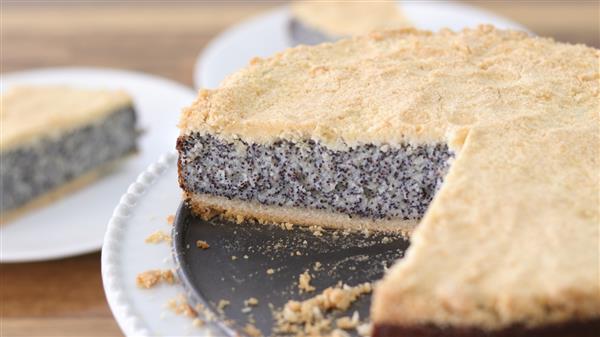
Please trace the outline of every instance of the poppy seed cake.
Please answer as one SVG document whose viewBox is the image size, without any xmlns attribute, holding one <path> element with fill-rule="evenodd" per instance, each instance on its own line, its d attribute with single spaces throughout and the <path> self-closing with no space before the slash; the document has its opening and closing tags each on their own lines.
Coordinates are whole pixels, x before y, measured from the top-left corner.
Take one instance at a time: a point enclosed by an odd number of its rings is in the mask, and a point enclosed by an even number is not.
<svg viewBox="0 0 600 337">
<path fill-rule="evenodd" d="M 43 87 L 12 87 L 2 98 L 2 120 L 3 126 L 1 152 L 2 163 L 0 173 L 2 200 L 0 204 L 4 222 L 14 217 L 30 206 L 42 204 L 93 179 L 100 174 L 99 169 L 135 150 L 136 131 L 135 126 L 136 117 L 130 97 L 122 92 L 76 89 L 64 87 Z"/>
<path fill-rule="evenodd" d="M 374 290 L 371 315 L 374 336 L 506 336 L 510 335 L 549 336 L 567 332 L 590 337 L 600 328 L 600 225 L 600 208 L 599 51 L 585 46 L 564 44 L 514 31 L 501 31 L 487 25 L 458 32 L 446 30 L 434 33 L 410 29 L 381 32 L 311 47 L 299 46 L 265 59 L 254 59 L 250 65 L 227 78 L 217 90 L 202 90 L 197 100 L 182 113 L 179 140 L 179 181 L 188 203 L 199 214 L 220 212 L 230 216 L 252 217 L 264 221 L 336 227 L 411 230 L 411 245 L 405 257 L 389 270 Z"/>
</svg>

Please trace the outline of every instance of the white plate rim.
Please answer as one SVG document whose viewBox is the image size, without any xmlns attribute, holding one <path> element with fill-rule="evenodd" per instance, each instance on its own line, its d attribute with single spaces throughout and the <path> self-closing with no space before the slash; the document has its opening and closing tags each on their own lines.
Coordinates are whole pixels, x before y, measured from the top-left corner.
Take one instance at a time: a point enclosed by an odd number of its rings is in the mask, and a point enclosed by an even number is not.
<svg viewBox="0 0 600 337">
<path fill-rule="evenodd" d="M 126 336 L 148 336 L 152 335 L 149 328 L 144 325 L 142 319 L 134 314 L 134 307 L 126 298 L 126 291 L 122 285 L 125 281 L 120 276 L 118 272 L 120 260 L 119 251 L 124 248 L 120 244 L 124 229 L 128 224 L 131 212 L 135 208 L 138 201 L 146 195 L 150 189 L 169 167 L 175 164 L 177 153 L 173 151 L 162 155 L 156 162 L 149 165 L 127 189 L 118 202 L 109 221 L 103 242 L 101 253 L 101 273 L 104 291 L 110 308 L 119 326 Z"/>
</svg>

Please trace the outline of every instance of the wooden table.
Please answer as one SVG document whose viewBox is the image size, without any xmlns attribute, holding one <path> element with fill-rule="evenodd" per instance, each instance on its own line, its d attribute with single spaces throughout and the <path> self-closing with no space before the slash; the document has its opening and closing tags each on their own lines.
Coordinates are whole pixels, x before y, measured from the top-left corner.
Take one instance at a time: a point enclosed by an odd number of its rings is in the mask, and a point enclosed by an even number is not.
<svg viewBox="0 0 600 337">
<path fill-rule="evenodd" d="M 121 68 L 151 73 L 170 78 L 191 86 L 193 65 L 198 53 L 210 39 L 230 25 L 279 4 L 275 1 L 266 4 L 237 2 L 224 5 L 183 1 L 161 4 L 151 0 L 143 4 L 131 2 L 83 4 L 75 2 L 26 1 L 22 2 L 4 0 L 2 4 L 2 56 L 1 73 L 40 67 L 57 66 L 96 66 Z M 0 265 L 0 336 L 112 336 L 121 334 L 107 306 L 102 287 L 100 273 L 100 254 L 96 253 L 52 262 Z M 585 43 L 596 47 L 600 46 L 598 1 L 572 1 L 567 4 L 534 2 L 490 2 L 476 3 L 518 21 L 539 35 L 552 36 L 561 41 Z"/>
</svg>

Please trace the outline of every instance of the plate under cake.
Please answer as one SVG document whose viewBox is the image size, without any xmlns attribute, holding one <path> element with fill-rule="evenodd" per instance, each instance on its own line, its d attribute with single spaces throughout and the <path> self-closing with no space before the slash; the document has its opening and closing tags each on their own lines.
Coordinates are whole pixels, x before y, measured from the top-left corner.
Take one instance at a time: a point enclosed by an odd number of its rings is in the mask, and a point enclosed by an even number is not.
<svg viewBox="0 0 600 337">
<path fill-rule="evenodd" d="M 104 90 L 79 89 L 62 86 L 20 86 L 11 88 L 2 96 L 2 130 L 0 148 L 2 163 L 0 174 L 2 200 L 0 207 L 2 214 L 2 222 L 6 222 L 25 211 L 51 201 L 98 178 L 115 161 L 134 151 L 136 147 L 135 113 L 131 98 L 125 92 Z"/>
<path fill-rule="evenodd" d="M 266 59 L 254 59 L 250 65 L 226 79 L 217 90 L 202 90 L 197 100 L 181 114 L 179 145 L 179 182 L 191 207 L 200 215 L 211 216 L 218 213 L 237 218 L 251 217 L 262 221 L 349 228 L 370 228 L 411 232 L 411 245 L 405 258 L 394 265 L 375 289 L 371 314 L 375 336 L 478 336 L 575 334 L 579 336 L 592 335 L 600 328 L 599 196 L 600 190 L 599 51 L 585 46 L 565 44 L 515 31 L 500 31 L 488 25 L 457 32 L 445 30 L 435 33 L 410 29 L 382 32 L 311 47 L 299 46 Z"/>
</svg>

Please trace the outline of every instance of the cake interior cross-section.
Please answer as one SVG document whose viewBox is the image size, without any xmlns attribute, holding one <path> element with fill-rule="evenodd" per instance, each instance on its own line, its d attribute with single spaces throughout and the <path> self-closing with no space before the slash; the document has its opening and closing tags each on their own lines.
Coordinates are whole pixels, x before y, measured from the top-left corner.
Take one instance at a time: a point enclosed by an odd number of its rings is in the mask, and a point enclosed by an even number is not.
<svg viewBox="0 0 600 337">
<path fill-rule="evenodd" d="M 255 201 L 262 204 L 324 210 L 354 216 L 376 219 L 418 220 L 423 216 L 446 171 L 452 154 L 445 144 L 427 145 L 404 145 L 399 147 L 379 146 L 368 144 L 342 150 L 334 150 L 310 140 L 297 143 L 283 140 L 277 141 L 270 145 L 248 144 L 241 140 L 224 141 L 210 135 L 194 134 L 181 138 L 178 143 L 180 154 L 182 187 L 187 191 L 249 201 Z"/>
</svg>

